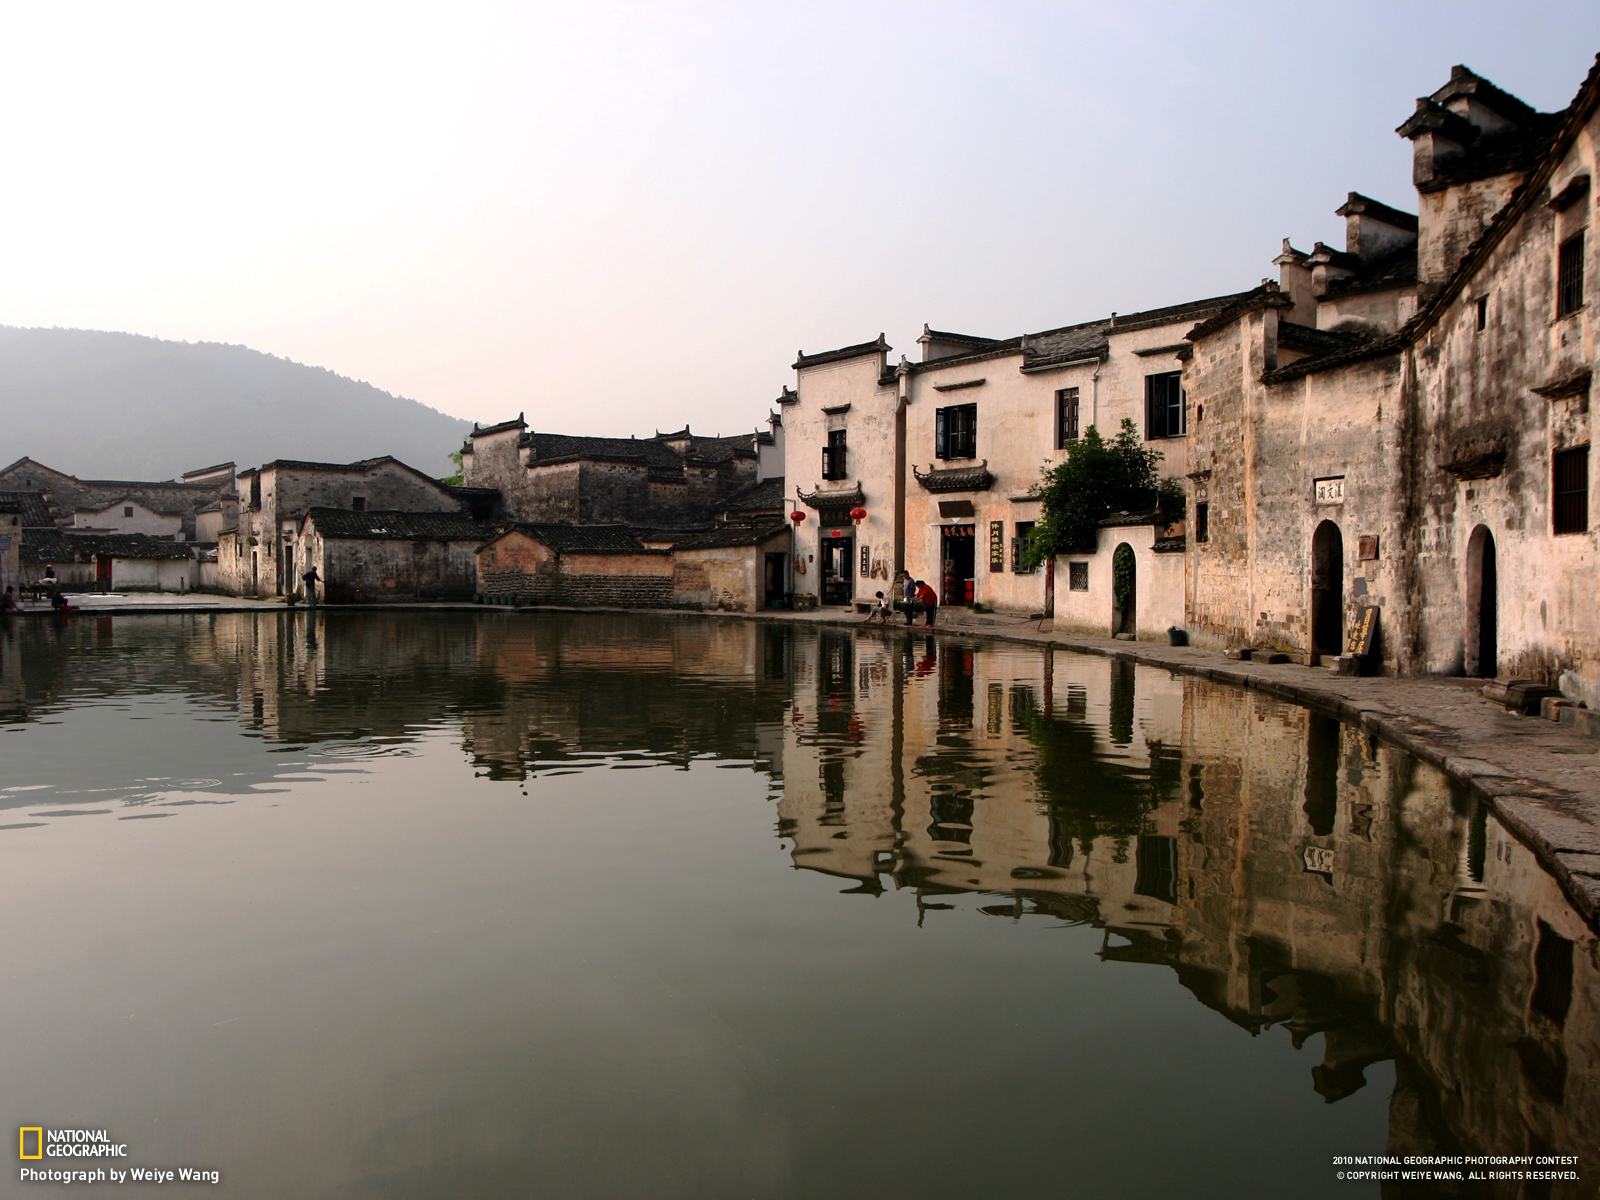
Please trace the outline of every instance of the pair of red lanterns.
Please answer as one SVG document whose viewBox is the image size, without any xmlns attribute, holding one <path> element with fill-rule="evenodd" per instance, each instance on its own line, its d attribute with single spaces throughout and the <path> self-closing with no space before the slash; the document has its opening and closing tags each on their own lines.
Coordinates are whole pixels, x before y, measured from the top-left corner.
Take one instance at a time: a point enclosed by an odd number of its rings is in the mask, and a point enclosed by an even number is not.
<svg viewBox="0 0 1600 1200">
<path fill-rule="evenodd" d="M 850 510 L 849 517 L 858 527 L 868 514 L 864 508 L 857 507 Z M 790 513 L 790 519 L 795 523 L 797 527 L 807 519 L 807 515 L 804 511 L 797 509 Z"/>
</svg>

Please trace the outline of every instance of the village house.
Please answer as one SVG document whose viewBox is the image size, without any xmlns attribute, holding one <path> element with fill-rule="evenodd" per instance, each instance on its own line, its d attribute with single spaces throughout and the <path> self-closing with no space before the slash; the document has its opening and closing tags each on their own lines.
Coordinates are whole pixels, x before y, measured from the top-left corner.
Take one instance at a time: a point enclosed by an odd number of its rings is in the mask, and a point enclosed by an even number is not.
<svg viewBox="0 0 1600 1200">
<path fill-rule="evenodd" d="M 1190 402 L 1189 627 L 1200 645 L 1280 647 L 1303 661 L 1346 661 L 1354 632 L 1378 616 L 1370 663 L 1386 672 L 1525 676 L 1560 686 L 1572 698 L 1600 704 L 1600 612 L 1593 602 L 1598 548 L 1589 477 L 1596 265 L 1593 236 L 1600 80 L 1594 71 L 1563 113 L 1540 114 L 1463 66 L 1397 131 L 1413 142 L 1417 216 L 1352 193 L 1339 212 L 1348 219 L 1345 250 L 1318 245 L 1308 255 L 1285 244 L 1279 276 L 1193 329 L 1185 380 Z"/>
<path fill-rule="evenodd" d="M 140 533 L 111 533 L 65 530 L 51 526 L 24 529 L 21 543 L 19 568 L 22 586 L 33 588 L 43 585 L 46 567 L 53 568 L 59 588 L 67 592 L 156 591 L 183 593 L 195 588 L 199 568 L 190 544 Z"/>
<path fill-rule="evenodd" d="M 749 612 L 783 606 L 788 587 L 787 566 L 792 533 L 781 517 L 764 524 L 731 524 L 689 537 L 673 546 L 673 602 L 676 606 L 713 610 Z"/>
<path fill-rule="evenodd" d="M 178 481 L 83 480 L 25 457 L 0 470 L 0 492 L 41 492 L 52 510 L 50 524 L 65 527 L 92 528 L 108 532 L 141 533 L 187 541 L 196 540 L 196 516 L 200 509 L 215 504 L 231 503 L 236 492 L 231 462 L 188 474 Z"/>
<path fill-rule="evenodd" d="M 492 532 L 464 512 L 353 511 L 347 508 L 313 507 L 306 513 L 292 542 L 295 566 L 303 573 L 314 566 L 323 582 L 322 597 L 329 603 L 369 603 L 391 601 L 471 601 L 477 592 L 476 550 Z"/>
<path fill-rule="evenodd" d="M 1154 514 L 1134 514 L 1123 532 L 1103 536 L 1095 554 L 1075 556 L 1064 580 L 1055 579 L 1054 563 L 1035 570 L 1025 560 L 1026 543 L 1040 514 L 1035 491 L 1042 476 L 1091 425 L 1113 438 L 1125 419 L 1164 457 L 1163 472 L 1182 478 L 1187 469 L 1186 416 L 1178 354 L 1193 323 L 1238 300 L 1231 294 L 1002 340 L 923 329 L 921 361 L 889 366 L 885 339 L 796 358 L 797 388 L 782 395 L 789 477 L 809 519 L 798 524 L 794 591 L 813 591 L 823 605 L 848 605 L 886 589 L 899 568 L 931 583 L 944 603 L 1054 613 L 1059 626 L 1114 632 L 1111 604 L 1097 602 L 1109 585 L 1115 548 L 1131 542 L 1149 576 L 1138 625 L 1182 617 L 1182 530 L 1167 531 Z"/>
<path fill-rule="evenodd" d="M 22 540 L 22 524 L 23 502 L 18 498 L 0 493 L 0 593 L 7 587 L 20 588 L 22 582 L 20 574 L 20 552 Z"/>
<path fill-rule="evenodd" d="M 711 528 L 723 504 L 781 464 L 781 423 L 774 421 L 770 431 L 723 437 L 694 436 L 689 428 L 648 438 L 586 437 L 532 431 L 521 414 L 517 419 L 486 427 L 475 427 L 462 449 L 464 483 L 499 493 L 502 517 L 523 523 L 585 525 L 620 523 L 643 527 L 682 530 Z"/>
<path fill-rule="evenodd" d="M 334 508 L 356 513 L 365 512 L 430 514 L 487 518 L 494 497 L 481 491 L 452 487 L 387 455 L 347 464 L 278 460 L 239 473 L 240 498 L 237 527 L 219 531 L 217 554 L 218 587 L 232 595 L 287 596 L 301 588 L 300 578 L 312 561 L 295 546 L 305 519 L 313 508 Z M 379 553 L 375 537 L 359 537 L 362 553 Z M 454 586 L 443 576 L 428 587 L 445 588 Z M 324 575 L 326 587 L 340 586 L 340 580 Z"/>
</svg>

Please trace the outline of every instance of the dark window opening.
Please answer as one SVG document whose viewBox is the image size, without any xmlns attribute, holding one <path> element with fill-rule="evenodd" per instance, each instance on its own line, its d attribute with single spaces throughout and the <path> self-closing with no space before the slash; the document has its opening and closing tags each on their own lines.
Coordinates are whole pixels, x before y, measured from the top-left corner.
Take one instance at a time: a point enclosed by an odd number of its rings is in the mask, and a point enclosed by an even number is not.
<svg viewBox="0 0 1600 1200">
<path fill-rule="evenodd" d="M 1560 245 L 1558 258 L 1558 297 L 1557 316 L 1561 317 L 1576 311 L 1583 306 L 1583 287 L 1585 235 L 1581 230 Z"/>
<path fill-rule="evenodd" d="M 123 516 L 126 518 L 131 518 L 134 514 L 134 510 L 132 506 L 124 506 L 123 511 Z"/>
<path fill-rule="evenodd" d="M 1137 838 L 1135 893 L 1173 904 L 1177 902 L 1177 845 L 1175 837 L 1142 835 Z"/>
<path fill-rule="evenodd" d="M 1066 448 L 1070 442 L 1079 438 L 1079 388 L 1073 387 L 1056 391 L 1057 413 L 1057 449 Z"/>
<path fill-rule="evenodd" d="M 1181 382 L 1181 372 L 1170 372 L 1146 377 L 1146 414 L 1145 435 L 1147 440 L 1184 436 L 1186 430 L 1184 394 Z"/>
<path fill-rule="evenodd" d="M 1588 532 L 1588 463 L 1589 447 L 1585 446 L 1556 452 L 1553 457 L 1553 525 L 1555 534 L 1567 534 Z"/>
<path fill-rule="evenodd" d="M 1195 506 L 1195 541 L 1201 544 L 1209 541 L 1209 507 L 1208 502 L 1197 502 Z"/>
<path fill-rule="evenodd" d="M 1012 571 L 1019 574 L 1034 573 L 1037 567 L 1028 565 L 1026 558 L 1027 547 L 1036 523 L 1032 522 L 1018 522 L 1015 527 L 1016 533 L 1012 540 Z"/>
<path fill-rule="evenodd" d="M 1574 977 L 1574 943 L 1558 934 L 1542 920 L 1537 923 L 1539 936 L 1534 958 L 1535 984 L 1531 1002 L 1532 1009 L 1546 1016 L 1559 1027 L 1563 1026 L 1572 1001 Z"/>
<path fill-rule="evenodd" d="M 1089 591 L 1089 563 L 1085 561 L 1069 562 L 1069 589 L 1075 591 Z"/>
<path fill-rule="evenodd" d="M 1478 298 L 1476 302 L 1476 329 L 1481 332 L 1486 328 L 1487 318 L 1488 296 Z"/>
<path fill-rule="evenodd" d="M 826 480 L 841 480 L 846 478 L 847 455 L 846 448 L 846 432 L 843 428 L 829 431 L 827 443 L 823 450 L 822 476 Z"/>
<path fill-rule="evenodd" d="M 353 511 L 364 511 L 366 501 L 364 496 L 353 496 L 351 503 L 351 507 Z"/>
<path fill-rule="evenodd" d="M 969 404 L 938 409 L 936 413 L 936 457 L 943 459 L 970 459 L 976 457 L 976 426 L 977 404 Z"/>
</svg>

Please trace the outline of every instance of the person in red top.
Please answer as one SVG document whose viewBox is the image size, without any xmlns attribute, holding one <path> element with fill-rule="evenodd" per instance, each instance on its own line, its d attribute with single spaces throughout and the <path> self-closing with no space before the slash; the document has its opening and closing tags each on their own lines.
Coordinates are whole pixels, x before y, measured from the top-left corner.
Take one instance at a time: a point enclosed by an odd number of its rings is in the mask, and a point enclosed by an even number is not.
<svg viewBox="0 0 1600 1200">
<path fill-rule="evenodd" d="M 917 580 L 915 598 L 925 604 L 926 612 L 925 627 L 934 627 L 938 603 L 938 595 L 925 581 Z"/>
</svg>

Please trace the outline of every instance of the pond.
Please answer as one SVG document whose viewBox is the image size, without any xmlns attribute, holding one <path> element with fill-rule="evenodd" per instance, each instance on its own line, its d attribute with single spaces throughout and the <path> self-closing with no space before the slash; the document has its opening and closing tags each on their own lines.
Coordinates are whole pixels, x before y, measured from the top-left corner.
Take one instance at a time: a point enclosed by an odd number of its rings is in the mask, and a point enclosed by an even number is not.
<svg viewBox="0 0 1600 1200">
<path fill-rule="evenodd" d="M 0 1057 L 8 1114 L 18 1128 L 103 1130 L 129 1153 L 112 1166 L 219 1170 L 219 1192 L 244 1197 L 1305 1197 L 1593 1195 L 1591 1182 L 1382 1185 L 1338 1180 L 1336 1156 L 1573 1153 L 1600 1167 L 1600 977 L 1595 936 L 1526 848 L 1441 773 L 1347 725 L 1262 695 L 1107 659 L 896 630 L 865 632 L 736 620 L 515 612 L 338 612 L 35 618 L 0 626 L 0 950 L 7 988 Z M 103 1185 L 51 1187 L 55 1194 L 120 1194 Z"/>
</svg>

